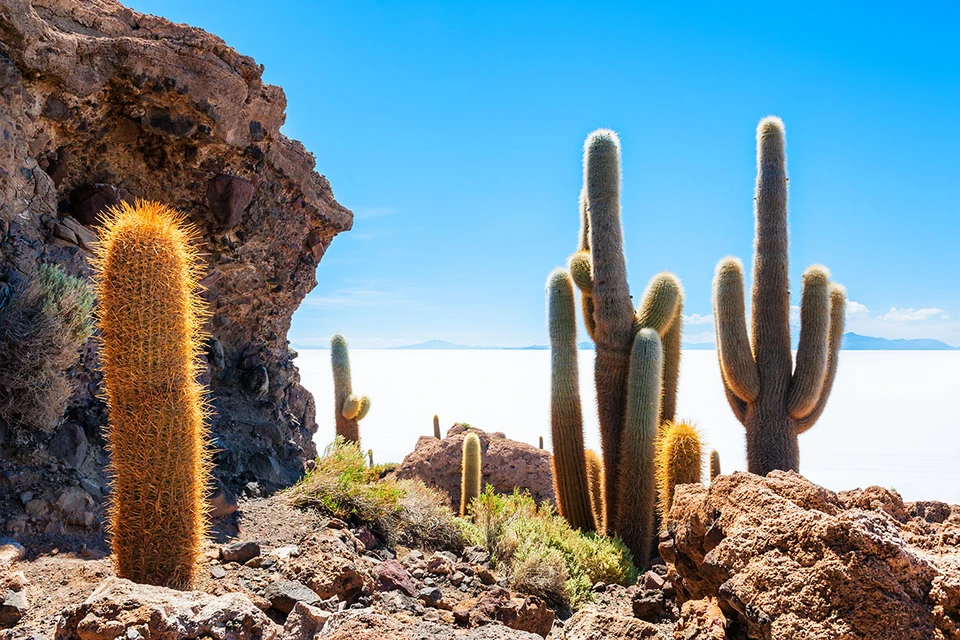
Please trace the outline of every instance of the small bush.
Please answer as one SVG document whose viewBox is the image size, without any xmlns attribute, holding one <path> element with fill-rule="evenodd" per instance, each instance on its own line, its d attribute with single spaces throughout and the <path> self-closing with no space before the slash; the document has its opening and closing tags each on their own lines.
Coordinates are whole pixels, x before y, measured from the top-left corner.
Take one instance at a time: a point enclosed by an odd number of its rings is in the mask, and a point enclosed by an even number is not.
<svg viewBox="0 0 960 640">
<path fill-rule="evenodd" d="M 0 370 L 4 371 L 0 384 L 0 418 L 18 430 L 49 432 L 59 425 L 73 389 L 66 371 L 77 363 L 79 349 L 92 334 L 91 312 L 93 300 L 92 290 L 83 280 L 68 275 L 56 265 L 42 265 L 33 279 L 24 285 L 13 286 L 0 302 Z"/>
<path fill-rule="evenodd" d="M 630 552 L 620 541 L 571 529 L 567 521 L 558 515 L 550 504 L 537 505 L 529 494 L 516 492 L 508 496 L 497 495 L 489 486 L 473 504 L 474 523 L 462 525 L 471 542 L 485 546 L 490 553 L 494 564 L 506 571 L 515 589 L 541 597 L 552 606 L 576 609 L 590 600 L 592 584 L 598 582 L 629 584 L 637 579 Z"/>
<path fill-rule="evenodd" d="M 302 508 L 313 508 L 327 515 L 339 518 L 358 526 L 365 525 L 389 545 L 399 544 L 412 545 L 429 549 L 462 550 L 464 542 L 463 535 L 445 496 L 416 480 L 398 480 L 380 477 L 386 464 L 368 468 L 366 457 L 357 444 L 339 438 L 327 447 L 322 457 L 317 459 L 314 469 L 288 491 L 288 498 L 293 505 Z"/>
</svg>

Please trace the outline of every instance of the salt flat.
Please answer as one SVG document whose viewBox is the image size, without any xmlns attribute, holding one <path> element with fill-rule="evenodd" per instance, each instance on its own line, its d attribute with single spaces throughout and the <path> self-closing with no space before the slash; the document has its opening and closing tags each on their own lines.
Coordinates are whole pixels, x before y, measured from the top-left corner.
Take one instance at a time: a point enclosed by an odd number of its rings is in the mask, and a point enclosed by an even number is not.
<svg viewBox="0 0 960 640">
<path fill-rule="evenodd" d="M 876 484 L 897 489 L 906 500 L 934 499 L 960 504 L 960 453 L 952 446 L 960 430 L 960 352 L 884 351 L 844 351 L 831 399 L 820 421 L 800 439 L 802 473 L 817 483 L 837 491 Z M 400 461 L 413 447 L 419 436 L 432 434 L 432 415 L 439 414 L 444 432 L 455 421 L 465 422 L 488 431 L 504 431 L 508 437 L 535 445 L 542 434 L 549 448 L 549 351 L 357 350 L 351 352 L 354 392 L 370 395 L 373 408 L 360 425 L 364 449 L 372 448 L 376 462 Z M 720 451 L 724 472 L 746 468 L 743 427 L 735 420 L 724 399 L 715 351 L 687 351 L 683 353 L 678 416 L 698 422 L 707 447 Z M 297 361 L 304 385 L 315 395 L 319 428 L 315 438 L 320 449 L 334 437 L 332 378 L 327 350 L 301 350 Z M 593 383 L 593 351 L 580 351 L 580 373 L 587 447 L 600 449 Z"/>
</svg>

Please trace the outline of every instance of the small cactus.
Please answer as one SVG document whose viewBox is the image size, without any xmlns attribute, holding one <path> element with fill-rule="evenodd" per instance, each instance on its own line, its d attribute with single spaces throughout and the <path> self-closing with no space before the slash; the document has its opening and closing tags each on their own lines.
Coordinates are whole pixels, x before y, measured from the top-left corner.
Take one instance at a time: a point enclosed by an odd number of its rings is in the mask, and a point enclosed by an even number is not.
<svg viewBox="0 0 960 640">
<path fill-rule="evenodd" d="M 211 478 L 211 459 L 204 388 L 198 383 L 202 342 L 200 332 L 207 310 L 198 294 L 202 263 L 194 244 L 197 233 L 185 223 L 183 215 L 163 205 L 141 201 L 132 206 L 124 202 L 109 211 L 101 233 L 97 257 L 98 322 L 102 336 L 101 358 L 108 409 L 107 447 L 110 452 L 109 472 L 112 477 L 108 530 L 118 576 L 138 582 L 180 589 L 191 587 L 209 525 L 206 496 Z"/>
<path fill-rule="evenodd" d="M 440 441 L 442 438 L 439 419 L 438 415 L 433 415 L 433 425 L 434 437 Z"/>
<path fill-rule="evenodd" d="M 373 450 L 369 449 L 367 453 L 368 457 L 369 466 L 370 468 L 374 467 Z"/>
<path fill-rule="evenodd" d="M 366 396 L 357 396 L 353 394 L 348 347 L 346 340 L 342 335 L 338 334 L 331 339 L 331 360 L 334 382 L 336 435 L 342 437 L 345 441 L 359 443 L 359 427 L 358 422 L 366 416 L 370 407 L 370 399 Z"/>
<path fill-rule="evenodd" d="M 604 521 L 603 478 L 603 464 L 599 455 L 593 450 L 587 449 L 585 453 L 586 466 L 591 505 L 595 522 L 599 523 Z"/>
<path fill-rule="evenodd" d="M 711 483 L 717 476 L 721 475 L 721 469 L 719 452 L 716 450 L 712 450 L 710 456 L 710 477 Z"/>
<path fill-rule="evenodd" d="M 763 118 L 757 129 L 757 177 L 755 201 L 756 232 L 752 300 L 752 340 L 748 338 L 745 316 L 743 266 L 737 258 L 725 258 L 717 266 L 714 284 L 714 305 L 720 366 L 726 397 L 736 417 L 746 427 L 748 471 L 763 476 L 774 469 L 799 471 L 799 448 L 797 436 L 811 427 L 822 414 L 834 383 L 843 333 L 846 298 L 844 288 L 829 281 L 829 274 L 824 267 L 812 266 L 803 274 L 800 313 L 801 325 L 796 367 L 793 367 L 790 334 L 790 296 L 788 274 L 787 181 L 784 126 L 777 117 Z"/>
<path fill-rule="evenodd" d="M 657 455 L 658 501 L 661 522 L 665 520 L 672 504 L 674 491 L 678 484 L 701 483 L 702 455 L 700 438 L 695 426 L 682 422 L 672 422 L 665 425 L 662 436 L 658 442 Z"/>
<path fill-rule="evenodd" d="M 468 433 L 463 441 L 462 462 L 461 499 L 460 517 L 467 517 L 471 503 L 481 494 L 481 473 L 482 469 L 481 454 L 481 443 L 476 433 Z"/>
</svg>

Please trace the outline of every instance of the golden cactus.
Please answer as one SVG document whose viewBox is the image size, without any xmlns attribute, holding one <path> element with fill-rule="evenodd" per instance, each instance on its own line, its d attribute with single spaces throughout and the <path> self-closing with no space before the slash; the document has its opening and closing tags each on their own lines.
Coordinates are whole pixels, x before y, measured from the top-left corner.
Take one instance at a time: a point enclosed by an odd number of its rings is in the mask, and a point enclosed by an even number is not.
<svg viewBox="0 0 960 640">
<path fill-rule="evenodd" d="M 694 426 L 683 422 L 672 422 L 665 425 L 657 444 L 657 465 L 658 507 L 662 522 L 666 521 L 666 516 L 672 504 L 674 491 L 679 484 L 701 483 L 702 451 L 699 433 Z"/>
<path fill-rule="evenodd" d="M 603 463 L 599 455 L 593 450 L 589 449 L 585 451 L 585 459 L 587 475 L 591 504 L 595 522 L 600 523 L 604 521 L 604 504 L 603 491 L 604 475 Z"/>
<path fill-rule="evenodd" d="M 118 575 L 137 582 L 184 589 L 191 586 L 208 526 L 206 494 L 211 470 L 205 389 L 197 382 L 204 308 L 198 290 L 201 265 L 194 243 L 197 234 L 180 213 L 163 205 L 138 200 L 134 206 L 123 203 L 108 212 L 101 235 L 97 258 L 98 321 L 102 336 L 101 355 L 108 410 L 107 446 L 112 487 L 108 528 Z"/>
</svg>

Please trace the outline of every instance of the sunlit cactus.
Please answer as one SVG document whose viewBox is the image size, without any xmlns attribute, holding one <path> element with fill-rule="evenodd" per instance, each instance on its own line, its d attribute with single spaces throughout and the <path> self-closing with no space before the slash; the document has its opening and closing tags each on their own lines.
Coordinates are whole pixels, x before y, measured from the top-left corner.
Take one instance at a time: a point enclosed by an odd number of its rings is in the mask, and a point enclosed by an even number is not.
<svg viewBox="0 0 960 640">
<path fill-rule="evenodd" d="M 353 394 L 351 372 L 347 342 L 342 335 L 336 333 L 331 340 L 331 360 L 334 384 L 334 400 L 336 435 L 342 437 L 345 441 L 359 443 L 359 421 L 367 415 L 370 407 L 370 399 L 366 396 L 357 396 Z"/>
<path fill-rule="evenodd" d="M 672 505 L 675 488 L 681 484 L 700 483 L 702 475 L 702 450 L 700 438 L 696 428 L 689 424 L 681 422 L 666 423 L 657 446 L 657 470 L 658 504 L 661 521 L 665 521 L 667 515 Z"/>
<path fill-rule="evenodd" d="M 547 284 L 548 322 L 551 345 L 551 432 L 553 455 L 553 479 L 558 510 L 574 529 L 593 531 L 595 526 L 589 491 L 584 450 L 582 409 L 580 400 L 575 305 L 573 286 L 569 274 L 560 268 L 550 274 Z"/>
<path fill-rule="evenodd" d="M 710 456 L 710 477 L 711 483 L 717 476 L 721 475 L 721 468 L 719 452 L 716 450 L 712 450 Z"/>
<path fill-rule="evenodd" d="M 183 589 L 192 585 L 208 527 L 206 495 L 210 481 L 211 461 L 204 388 L 197 382 L 200 372 L 199 359 L 203 343 L 200 329 L 205 319 L 204 304 L 198 294 L 201 262 L 194 244 L 198 237 L 181 214 L 163 205 L 140 201 L 133 206 L 123 203 L 110 210 L 104 221 L 96 260 L 99 326 L 102 334 L 101 358 L 108 409 L 107 447 L 110 454 L 109 470 L 112 480 L 108 529 L 117 575 L 137 582 Z"/>
<path fill-rule="evenodd" d="M 478 436 L 474 433 L 468 433 L 463 441 L 462 458 L 461 496 L 460 513 L 461 517 L 466 517 L 469 513 L 471 502 L 480 495 L 481 489 L 482 462 L 481 457 L 481 444 Z"/>
<path fill-rule="evenodd" d="M 440 427 L 440 423 L 438 415 L 434 415 L 433 420 L 433 425 L 434 437 L 439 440 L 442 439 L 441 431 Z"/>
<path fill-rule="evenodd" d="M 604 521 L 603 478 L 603 465 L 600 456 L 593 450 L 587 449 L 585 453 L 586 466 L 591 505 L 595 522 L 600 523 Z"/>
<path fill-rule="evenodd" d="M 830 283 L 828 270 L 819 266 L 810 267 L 803 275 L 800 312 L 801 325 L 796 367 L 793 366 L 790 335 L 790 296 L 788 270 L 787 181 L 784 126 L 778 118 L 768 116 L 759 123 L 757 134 L 757 157 L 758 171 L 755 202 L 756 231 L 752 299 L 752 340 L 748 337 L 745 316 L 743 268 L 739 259 L 727 258 L 718 263 L 714 283 L 714 306 L 721 373 L 727 399 L 736 417 L 746 427 L 748 471 L 764 476 L 774 469 L 799 471 L 798 435 L 811 427 L 822 414 L 834 382 L 844 327 L 845 291 L 840 285 Z"/>
</svg>

